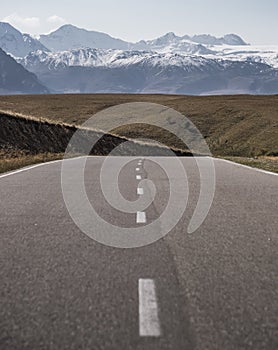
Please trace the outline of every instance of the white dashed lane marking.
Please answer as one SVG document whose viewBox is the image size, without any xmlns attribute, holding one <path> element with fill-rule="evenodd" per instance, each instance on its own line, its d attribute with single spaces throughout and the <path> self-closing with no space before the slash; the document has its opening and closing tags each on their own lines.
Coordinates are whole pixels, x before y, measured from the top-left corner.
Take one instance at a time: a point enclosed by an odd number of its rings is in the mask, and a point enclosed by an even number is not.
<svg viewBox="0 0 278 350">
<path fill-rule="evenodd" d="M 138 289 L 139 297 L 139 332 L 140 336 L 145 337 L 159 337 L 161 334 L 158 312 L 158 307 L 155 286 L 154 280 L 150 279 L 139 279 Z"/>
<path fill-rule="evenodd" d="M 136 175 L 136 179 L 139 180 L 143 179 L 142 178 L 141 175 Z"/>
<path fill-rule="evenodd" d="M 143 212 L 138 211 L 136 217 L 136 223 L 146 223 L 146 214 L 147 213 Z"/>
<path fill-rule="evenodd" d="M 144 193 L 144 189 L 139 187 L 137 189 L 137 194 L 139 195 L 143 195 Z"/>
</svg>

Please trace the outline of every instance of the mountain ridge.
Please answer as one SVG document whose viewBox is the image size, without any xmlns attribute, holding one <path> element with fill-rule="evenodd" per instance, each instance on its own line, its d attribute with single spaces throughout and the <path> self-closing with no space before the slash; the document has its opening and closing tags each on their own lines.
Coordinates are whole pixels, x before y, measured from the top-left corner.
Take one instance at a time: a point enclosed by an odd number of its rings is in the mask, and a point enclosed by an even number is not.
<svg viewBox="0 0 278 350">
<path fill-rule="evenodd" d="M 38 80 L 35 74 L 29 72 L 21 65 L 15 61 L 12 57 L 8 55 L 0 48 L 0 92 L 5 94 L 14 93 L 31 93 L 35 94 L 40 93 L 47 93 L 50 91 L 42 85 Z"/>
<path fill-rule="evenodd" d="M 46 35 L 40 35 L 39 38 L 40 42 L 47 47 L 52 51 L 60 51 L 79 48 L 83 47 L 87 47 L 109 49 L 124 49 L 128 48 L 128 43 L 120 39 L 116 39 L 105 33 L 95 31 L 91 31 L 67 24 L 50 33 Z"/>
<path fill-rule="evenodd" d="M 46 35 L 40 35 L 39 39 L 41 43 L 47 47 L 52 51 L 60 51 L 88 47 L 92 48 L 107 49 L 112 49 L 133 50 L 137 49 L 142 50 L 152 50 L 162 45 L 160 44 L 168 45 L 174 42 L 176 43 L 183 42 L 186 40 L 196 44 L 217 45 L 247 45 L 245 41 L 239 36 L 235 34 L 227 34 L 222 37 L 218 38 L 209 34 L 196 35 L 190 36 L 189 35 L 179 36 L 172 32 L 167 33 L 164 35 L 153 40 L 141 40 L 137 42 L 130 42 L 115 38 L 105 33 L 81 28 L 75 26 L 70 24 L 65 24 L 56 30 Z"/>
<path fill-rule="evenodd" d="M 22 33 L 8 23 L 4 22 L 0 22 L 0 47 L 6 52 L 16 57 L 23 57 L 27 55 L 32 51 L 41 50 L 48 51 L 50 50 L 43 45 L 37 40 L 30 36 L 32 35 Z"/>
</svg>

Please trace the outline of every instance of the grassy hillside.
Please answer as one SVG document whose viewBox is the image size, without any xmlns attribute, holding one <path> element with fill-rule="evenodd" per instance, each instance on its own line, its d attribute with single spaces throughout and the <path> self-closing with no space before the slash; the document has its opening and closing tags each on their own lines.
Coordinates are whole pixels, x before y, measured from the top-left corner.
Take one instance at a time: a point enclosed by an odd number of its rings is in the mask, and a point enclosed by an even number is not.
<svg viewBox="0 0 278 350">
<path fill-rule="evenodd" d="M 190 118 L 203 134 L 214 156 L 238 156 L 242 157 L 271 156 L 278 155 L 278 95 L 272 96 L 213 96 L 199 97 L 168 95 L 99 95 L 57 95 L 35 96 L 0 96 L 0 110 L 27 115 L 50 120 L 54 122 L 59 122 L 79 125 L 97 112 L 109 107 L 128 102 L 150 102 L 164 105 L 174 109 Z M 136 127 L 122 127 L 116 130 L 118 135 L 126 137 L 144 137 L 151 138 L 173 147 L 183 147 L 176 138 L 160 130 L 149 127 L 144 124 Z M 176 125 L 177 133 L 183 133 L 182 125 Z M 123 115 L 112 116 L 122 121 Z M 150 116 L 144 116 L 144 120 L 147 124 Z M 109 128 L 109 120 L 102 122 Z M 160 114 L 151 118 L 161 118 Z M 162 125 L 169 121 L 163 120 Z"/>
</svg>

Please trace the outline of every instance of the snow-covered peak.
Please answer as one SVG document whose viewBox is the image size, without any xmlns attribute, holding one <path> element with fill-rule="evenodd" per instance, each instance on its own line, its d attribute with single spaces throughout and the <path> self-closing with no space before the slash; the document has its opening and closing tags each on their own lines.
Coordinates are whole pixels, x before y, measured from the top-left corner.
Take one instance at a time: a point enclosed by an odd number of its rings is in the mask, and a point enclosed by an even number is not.
<svg viewBox="0 0 278 350">
<path fill-rule="evenodd" d="M 186 36 L 180 37 L 176 35 L 172 32 L 170 32 L 161 37 L 153 40 L 145 41 L 141 41 L 135 44 L 130 44 L 128 49 L 134 50 L 157 51 L 155 52 L 164 53 L 171 52 L 178 53 L 197 54 L 204 55 L 213 53 L 211 49 L 203 45 L 190 41 L 190 37 Z"/>
<path fill-rule="evenodd" d="M 223 44 L 230 45 L 234 45 L 234 46 L 238 45 L 239 46 L 244 45 L 248 45 L 241 37 L 235 34 L 225 34 L 223 38 Z"/>
<path fill-rule="evenodd" d="M 90 47 L 90 48 L 109 49 L 128 49 L 128 43 L 119 39 L 113 38 L 107 34 L 95 31 L 91 31 L 76 27 L 72 25 L 68 24 L 64 25 L 55 31 L 49 34 L 40 36 L 40 42 L 51 50 L 54 51 L 60 51 L 67 50 Z"/>
<path fill-rule="evenodd" d="M 168 45 L 174 42 L 180 41 L 178 40 L 181 39 L 172 32 L 170 32 L 158 38 L 147 42 L 150 46 L 155 46 Z"/>
<path fill-rule="evenodd" d="M 199 35 L 195 35 L 190 38 L 191 41 L 202 44 L 207 45 L 224 45 L 222 44 L 231 45 L 247 45 L 241 37 L 235 34 L 228 34 L 223 37 L 218 38 L 209 34 L 203 34 Z"/>
<path fill-rule="evenodd" d="M 66 24 L 64 25 L 63 25 L 55 31 L 56 33 L 61 32 L 72 32 L 78 30 L 84 30 L 86 29 L 82 29 L 70 24 Z"/>
</svg>

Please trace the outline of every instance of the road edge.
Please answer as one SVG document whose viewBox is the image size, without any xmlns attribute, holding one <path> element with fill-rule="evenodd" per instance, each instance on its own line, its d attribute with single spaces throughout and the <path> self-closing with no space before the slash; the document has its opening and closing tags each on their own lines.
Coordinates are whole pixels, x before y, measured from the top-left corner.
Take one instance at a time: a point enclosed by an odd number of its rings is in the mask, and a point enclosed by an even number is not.
<svg viewBox="0 0 278 350">
<path fill-rule="evenodd" d="M 0 179 L 3 178 L 23 172 L 34 169 L 35 168 L 56 163 L 61 162 L 65 160 L 73 160 L 82 158 L 88 156 L 81 156 L 77 157 L 69 158 L 65 159 L 65 158 L 49 161 L 44 162 L 27 166 L 8 172 L 0 174 Z"/>
<path fill-rule="evenodd" d="M 254 167 L 253 167 L 239 163 L 229 160 L 221 158 L 209 157 L 207 158 L 212 158 L 214 160 L 218 160 L 235 165 L 243 167 L 247 169 L 256 171 L 262 173 L 270 175 L 278 176 L 278 173 L 276 173 L 269 171 Z"/>
<path fill-rule="evenodd" d="M 61 162 L 65 160 L 70 160 L 82 158 L 87 156 L 79 156 L 81 157 L 76 157 L 68 159 L 60 159 L 52 161 L 45 162 L 28 166 L 15 170 L 6 173 L 0 174 L 0 179 L 3 178 L 23 172 L 34 169 L 35 168 L 56 163 Z M 208 156 L 205 158 L 210 158 L 210 159 L 222 161 L 228 163 L 246 168 L 247 169 L 251 170 L 270 175 L 278 176 L 278 174 L 276 173 L 253 167 L 246 165 L 245 165 L 221 158 L 217 158 Z"/>
</svg>

